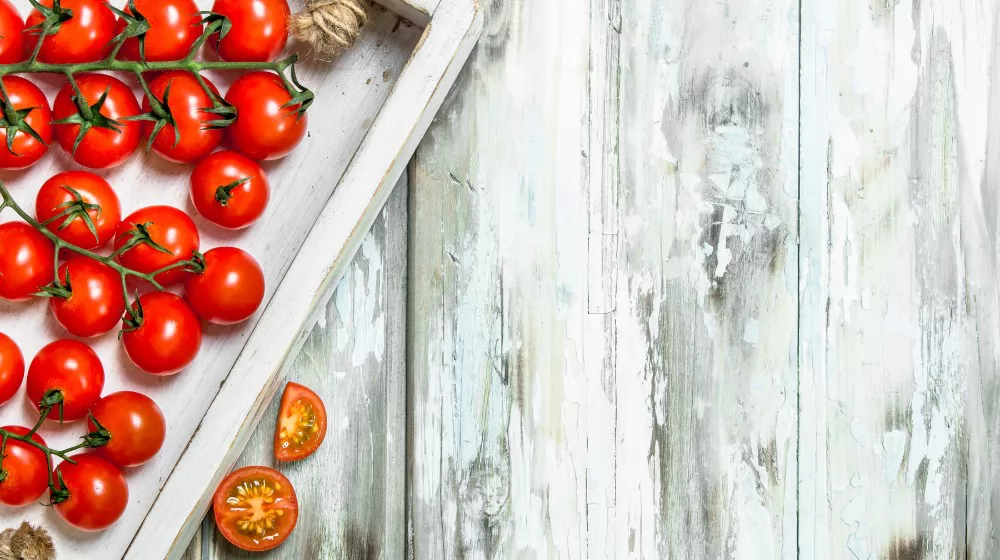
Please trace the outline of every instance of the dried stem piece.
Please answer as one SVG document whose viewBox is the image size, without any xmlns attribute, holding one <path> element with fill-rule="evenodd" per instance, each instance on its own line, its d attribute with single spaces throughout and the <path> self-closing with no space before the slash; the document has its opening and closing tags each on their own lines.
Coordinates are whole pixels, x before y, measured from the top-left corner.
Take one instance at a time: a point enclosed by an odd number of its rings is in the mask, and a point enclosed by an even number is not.
<svg viewBox="0 0 1000 560">
<path fill-rule="evenodd" d="M 0 532 L 0 560 L 55 560 L 55 551 L 52 539 L 44 529 L 30 525 L 25 521 L 17 529 L 9 528 Z"/>
<path fill-rule="evenodd" d="M 314 0 L 307 3 L 302 11 L 293 15 L 289 21 L 289 30 L 294 37 L 311 45 L 316 52 L 323 56 L 334 57 L 353 45 L 360 35 L 369 18 L 369 8 L 366 0 Z"/>
</svg>

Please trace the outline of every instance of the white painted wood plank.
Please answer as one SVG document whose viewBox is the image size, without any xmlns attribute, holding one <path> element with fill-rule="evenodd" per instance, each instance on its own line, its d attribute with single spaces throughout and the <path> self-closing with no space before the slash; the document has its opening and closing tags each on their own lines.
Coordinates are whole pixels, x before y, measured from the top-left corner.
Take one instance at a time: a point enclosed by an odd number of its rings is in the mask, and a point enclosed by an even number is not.
<svg viewBox="0 0 1000 560">
<path fill-rule="evenodd" d="M 298 76 L 315 91 L 319 100 L 310 115 L 310 136 L 287 158 L 267 165 L 275 195 L 263 219 L 251 229 L 237 233 L 223 232 L 197 217 L 204 248 L 233 243 L 256 255 L 265 271 L 270 297 L 350 161 L 395 82 L 419 38 L 420 29 L 400 23 L 397 16 L 380 10 L 357 47 L 333 64 L 302 63 Z M 127 472 L 131 499 L 125 515 L 115 526 L 98 535 L 83 535 L 67 527 L 49 508 L 0 509 L 0 526 L 12 525 L 23 519 L 40 522 L 52 532 L 61 558 L 116 558 L 122 556 L 151 505 L 245 344 L 254 326 L 253 322 L 236 328 L 208 328 L 200 356 L 188 370 L 171 378 L 157 378 L 143 374 L 128 364 L 113 333 L 93 342 L 107 369 L 106 392 L 127 388 L 140 390 L 156 400 L 166 415 L 169 430 L 163 450 L 152 463 Z M 154 157 L 135 156 L 129 163 L 106 174 L 121 196 L 126 213 L 153 203 L 188 208 L 189 166 L 168 164 Z M 43 301 L 30 304 L 0 304 L 0 331 L 16 333 L 26 355 L 31 357 L 45 342 L 65 335 L 51 319 Z M 47 158 L 25 173 L 3 176 L 10 182 L 13 195 L 28 208 L 41 182 L 57 170 L 76 168 L 58 148 L 53 148 Z M 0 412 L 2 422 L 31 425 L 33 414 L 21 396 Z M 76 443 L 83 428 L 77 423 L 60 430 L 47 427 L 44 434 L 50 443 L 68 446 Z M 49 79 L 44 82 L 50 97 L 60 80 Z M 216 82 L 224 90 L 232 75 Z M 16 3 L 25 12 L 27 0 Z M 207 9 L 212 2 L 205 0 L 199 4 Z"/>
<path fill-rule="evenodd" d="M 417 154 L 411 179 L 410 450 L 410 554 L 417 558 L 499 557 L 606 558 L 796 557 L 795 343 L 796 339 L 797 2 L 757 2 L 717 5 L 691 1 L 624 0 L 592 3 L 507 1 L 490 3 L 490 26 L 456 94 Z"/>
<path fill-rule="evenodd" d="M 327 438 L 317 453 L 302 462 L 276 465 L 272 458 L 274 425 L 278 410 L 278 398 L 270 405 L 236 466 L 265 465 L 280 469 L 293 483 L 300 501 L 301 514 L 295 532 L 284 545 L 268 553 L 243 554 L 220 537 L 210 512 L 189 548 L 184 560 L 205 560 L 239 558 L 341 558 L 351 560 L 401 558 L 405 545 L 405 351 L 407 189 L 405 179 L 397 186 L 298 355 L 292 358 L 288 378 L 317 390 L 327 406 L 331 421 Z"/>
<path fill-rule="evenodd" d="M 803 2 L 802 351 L 802 524 L 802 558 L 995 558 L 1000 552 L 994 536 L 996 515 L 996 365 L 997 316 L 995 152 L 997 97 L 989 78 L 996 75 L 997 4 L 984 1 L 834 2 Z"/>
<path fill-rule="evenodd" d="M 448 0 L 435 11 L 435 24 L 428 28 L 406 66 L 330 200 L 326 204 L 286 275 L 291 281 L 281 284 L 233 369 L 240 374 L 224 383 L 193 439 L 161 491 L 163 498 L 155 503 L 125 558 L 180 557 L 208 508 L 210 495 L 227 470 L 234 464 L 256 425 L 284 378 L 283 362 L 301 347 L 306 333 L 302 328 L 312 314 L 322 309 L 360 244 L 363 235 L 374 222 L 390 192 L 480 34 L 482 18 L 475 5 L 465 0 Z"/>
</svg>

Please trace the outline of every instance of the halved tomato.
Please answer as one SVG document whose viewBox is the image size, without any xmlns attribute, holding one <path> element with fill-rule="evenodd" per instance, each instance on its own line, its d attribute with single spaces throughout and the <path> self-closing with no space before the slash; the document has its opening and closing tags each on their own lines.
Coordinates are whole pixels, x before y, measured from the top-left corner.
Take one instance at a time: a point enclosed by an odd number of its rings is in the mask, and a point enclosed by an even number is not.
<svg viewBox="0 0 1000 560">
<path fill-rule="evenodd" d="M 309 388 L 290 381 L 286 386 L 283 394 L 274 437 L 274 456 L 277 461 L 295 461 L 303 459 L 314 453 L 323 441 L 327 430 L 327 416 L 324 404 L 319 396 Z"/>
<path fill-rule="evenodd" d="M 243 550 L 255 552 L 273 549 L 283 543 L 295 528 L 298 515 L 298 504 L 294 489 L 288 479 L 278 471 L 267 467 L 251 466 L 236 470 L 224 479 L 215 492 L 213 503 L 215 521 L 222 535 L 235 546 Z"/>
</svg>

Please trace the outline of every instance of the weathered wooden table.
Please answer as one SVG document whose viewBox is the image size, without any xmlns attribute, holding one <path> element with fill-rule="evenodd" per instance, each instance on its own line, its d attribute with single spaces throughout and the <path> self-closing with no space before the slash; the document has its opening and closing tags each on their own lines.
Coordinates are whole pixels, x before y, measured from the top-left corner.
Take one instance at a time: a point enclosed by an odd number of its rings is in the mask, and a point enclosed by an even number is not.
<svg viewBox="0 0 1000 560">
<path fill-rule="evenodd" d="M 299 380 L 322 387 L 332 412 L 331 436 L 319 456 L 290 469 L 307 506 L 295 539 L 270 558 L 401 558 L 405 541 L 413 558 L 725 558 L 992 559 L 1000 557 L 1000 457 L 998 403 L 1000 173 L 1000 4 L 989 0 L 547 0 L 489 1 L 486 35 L 412 165 L 408 194 L 400 187 L 296 365 Z M 209 522 L 189 558 L 241 557 L 219 542 Z M 273 409 L 245 454 L 244 463 L 269 462 Z M 394 424 L 382 421 L 386 407 L 398 414 Z"/>
</svg>

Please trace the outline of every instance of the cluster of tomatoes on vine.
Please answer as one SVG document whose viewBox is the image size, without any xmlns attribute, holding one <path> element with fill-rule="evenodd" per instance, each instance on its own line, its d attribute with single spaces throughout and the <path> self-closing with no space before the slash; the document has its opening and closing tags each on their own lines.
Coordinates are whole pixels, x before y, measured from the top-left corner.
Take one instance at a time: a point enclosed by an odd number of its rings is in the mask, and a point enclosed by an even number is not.
<svg viewBox="0 0 1000 560">
<path fill-rule="evenodd" d="M 39 188 L 32 213 L 21 207 L 0 183 L 0 212 L 11 210 L 21 219 L 0 224 L 0 298 L 16 302 L 47 296 L 53 317 L 72 337 L 44 345 L 25 369 L 25 359 L 11 335 L 0 333 L 0 403 L 11 399 L 25 381 L 27 398 L 40 413 L 35 427 L 0 427 L 0 503 L 18 507 L 39 501 L 48 490 L 48 501 L 69 524 L 84 530 L 104 530 L 122 516 L 128 501 L 128 485 L 121 469 L 147 463 L 164 444 L 167 424 L 159 407 L 147 396 L 127 390 L 102 396 L 105 373 L 100 357 L 82 340 L 104 335 L 117 329 L 127 357 L 139 368 L 153 375 L 173 375 L 192 363 L 201 348 L 202 322 L 230 325 L 246 321 L 259 309 L 265 294 L 264 273 L 252 255 L 232 246 L 202 251 L 199 231 L 191 217 L 173 206 L 148 206 L 123 217 L 121 198 L 104 178 L 88 170 L 56 173 Z M 275 61 L 286 44 L 287 0 L 217 0 L 209 13 L 199 13 L 193 0 L 131 0 L 120 10 L 97 0 L 30 0 L 34 8 L 24 21 L 8 0 L 0 0 L 0 169 L 25 169 L 43 159 L 54 140 L 78 165 L 100 171 L 128 161 L 144 141 L 146 150 L 175 163 L 194 164 L 189 193 L 196 211 L 223 229 L 246 229 L 263 215 L 271 190 L 259 161 L 282 158 L 304 139 L 312 96 L 295 78 L 294 56 Z M 59 450 L 48 447 L 38 432 L 47 419 L 61 422 L 88 421 L 88 432 L 77 446 Z M 20 75 L 35 73 L 62 74 L 66 81 L 52 104 L 32 81 Z M 208 70 L 241 72 L 224 95 L 202 72 Z M 137 82 L 143 96 L 141 105 L 127 83 L 106 72 L 124 72 Z M 218 61 L 195 58 L 205 42 L 217 53 Z M 173 286 L 183 287 L 181 296 L 166 290 Z"/>
</svg>

